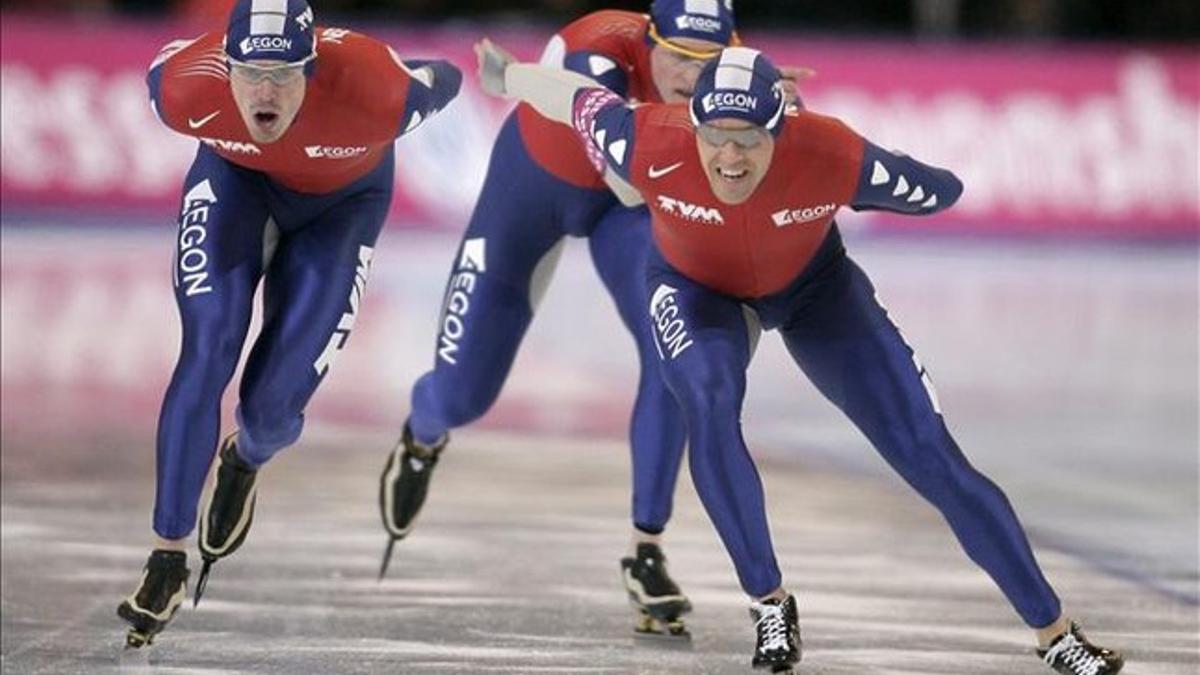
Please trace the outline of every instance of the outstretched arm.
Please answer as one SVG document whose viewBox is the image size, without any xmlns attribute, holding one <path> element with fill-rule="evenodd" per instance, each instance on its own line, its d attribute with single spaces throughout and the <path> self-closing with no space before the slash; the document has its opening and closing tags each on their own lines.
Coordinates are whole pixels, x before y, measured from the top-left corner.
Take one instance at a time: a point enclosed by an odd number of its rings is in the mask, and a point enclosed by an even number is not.
<svg viewBox="0 0 1200 675">
<path fill-rule="evenodd" d="M 423 121 L 442 109 L 458 95 L 462 79 L 461 71 L 449 62 L 442 60 L 404 60 L 402 64 L 410 79 L 405 105 L 405 109 L 400 128 L 402 135 L 413 130 Z"/>
<path fill-rule="evenodd" d="M 485 92 L 492 95 L 520 100 L 533 106 L 538 113 L 547 118 L 566 125 L 571 124 L 575 93 L 585 89 L 602 88 L 597 82 L 579 73 L 559 68 L 518 62 L 512 54 L 485 38 L 474 46 L 478 57 L 481 85 Z"/>
<path fill-rule="evenodd" d="M 950 171 L 925 164 L 905 155 L 885 150 L 869 142 L 865 142 L 858 184 L 850 205 L 855 211 L 872 210 L 882 210 L 915 215 L 932 214 L 950 207 L 960 196 L 963 190 L 963 183 Z"/>
<path fill-rule="evenodd" d="M 197 40 L 175 40 L 164 46 L 150 65 L 147 75 L 147 83 L 152 109 L 161 120 L 166 122 L 164 98 L 162 94 L 162 81 L 166 62 L 176 54 L 196 41 Z M 224 65 L 219 63 L 213 63 L 214 67 Z M 218 71 L 214 70 L 214 75 Z"/>
<path fill-rule="evenodd" d="M 811 68 L 800 66 L 789 66 L 785 65 L 779 67 L 782 78 L 782 84 L 788 103 L 800 109 L 805 108 L 799 89 L 800 82 L 816 77 L 816 71 Z"/>
<path fill-rule="evenodd" d="M 613 170 L 605 170 L 602 147 L 598 149 L 593 131 L 596 127 L 592 124 L 601 111 L 607 120 L 619 112 L 590 109 L 585 103 L 590 100 L 603 99 L 604 107 L 620 108 L 620 112 L 630 112 L 623 99 L 581 74 L 564 69 L 517 62 L 513 56 L 489 40 L 485 39 L 475 45 L 482 88 L 491 95 L 517 99 L 530 104 L 541 115 L 554 121 L 574 127 L 583 135 L 589 156 L 603 174 L 606 183 L 626 206 L 635 206 L 643 201 L 634 188 L 624 180 L 625 167 L 617 164 L 608 164 Z"/>
</svg>

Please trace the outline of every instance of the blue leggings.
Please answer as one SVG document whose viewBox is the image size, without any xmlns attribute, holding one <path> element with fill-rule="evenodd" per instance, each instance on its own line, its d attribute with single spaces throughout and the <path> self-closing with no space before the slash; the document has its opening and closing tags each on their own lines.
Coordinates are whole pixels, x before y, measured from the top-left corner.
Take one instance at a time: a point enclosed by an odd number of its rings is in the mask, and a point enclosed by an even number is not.
<svg viewBox="0 0 1200 675">
<path fill-rule="evenodd" d="M 632 522 L 640 529 L 655 533 L 662 531 L 671 514 L 673 493 L 685 441 L 683 418 L 657 370 L 657 358 L 649 326 L 645 323 L 645 255 L 650 248 L 648 211 L 644 208 L 624 209 L 608 191 L 573 187 L 537 165 L 524 148 L 514 114 L 506 121 L 496 142 L 484 186 L 451 268 L 434 351 L 434 366 L 414 386 L 408 423 L 416 439 L 431 444 L 453 428 L 463 426 L 485 414 L 498 397 L 541 296 L 550 279 L 566 236 L 587 237 L 594 264 L 635 343 L 642 366 L 629 434 L 633 468 Z"/>
<path fill-rule="evenodd" d="M 787 288 L 770 296 L 745 302 L 704 288 L 676 271 L 656 252 L 651 253 L 647 276 L 653 299 L 652 311 L 664 376 L 684 411 L 691 443 L 690 466 L 697 492 L 732 559 L 744 591 L 755 597 L 770 593 L 782 584 L 767 524 L 762 485 L 743 438 L 740 421 L 751 348 L 745 308 L 753 309 L 764 328 L 778 328 L 791 357 L 825 397 L 841 409 L 900 476 L 941 512 L 969 557 L 993 578 L 1022 618 L 1032 627 L 1047 626 L 1061 614 L 1059 601 L 1038 567 L 1021 525 L 1002 491 L 968 462 L 945 426 L 928 374 L 876 299 L 874 288 L 862 270 L 846 256 L 835 228 L 805 272 Z"/>
<path fill-rule="evenodd" d="M 358 313 L 375 243 L 390 205 L 394 162 L 390 152 L 370 174 L 334 193 L 316 195 L 298 194 L 272 182 L 263 174 L 234 166 L 202 145 L 185 180 L 175 255 L 175 297 L 182 324 L 182 348 L 160 412 L 157 439 L 157 481 L 153 525 L 157 535 L 172 539 L 185 537 L 195 526 L 199 497 L 219 439 L 221 397 L 235 371 L 250 324 L 254 292 L 264 275 L 263 324 L 246 361 L 240 385 L 237 413 L 239 455 L 253 466 L 261 465 L 279 450 L 295 442 L 301 433 L 305 406 L 348 337 Z"/>
</svg>

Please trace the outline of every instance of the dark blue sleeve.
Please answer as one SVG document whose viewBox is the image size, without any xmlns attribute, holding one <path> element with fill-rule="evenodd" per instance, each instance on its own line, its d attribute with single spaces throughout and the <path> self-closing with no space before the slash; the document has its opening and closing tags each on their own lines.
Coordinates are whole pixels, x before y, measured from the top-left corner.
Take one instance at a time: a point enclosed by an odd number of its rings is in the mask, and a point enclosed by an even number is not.
<svg viewBox="0 0 1200 675">
<path fill-rule="evenodd" d="M 594 80 L 619 96 L 625 99 L 628 95 L 628 81 L 626 72 L 616 61 L 603 54 L 581 50 L 568 53 L 563 59 L 563 68 L 581 74 Z"/>
<path fill-rule="evenodd" d="M 590 159 L 600 172 L 606 165 L 629 182 L 634 152 L 634 112 L 620 96 L 606 89 L 596 88 L 581 89 L 576 93 L 572 117 L 574 128 L 585 144 Z"/>
<path fill-rule="evenodd" d="M 196 41 L 197 40 L 175 40 L 162 47 L 149 67 L 146 80 L 152 108 L 161 121 L 165 122 L 162 94 L 162 78 L 168 60 L 173 56 Z"/>
<path fill-rule="evenodd" d="M 952 172 L 925 164 L 905 155 L 888 151 L 864 140 L 864 150 L 857 189 L 849 206 L 856 211 L 871 210 L 882 210 L 915 215 L 932 214 L 947 208 L 957 201 L 963 190 L 963 184 Z"/>
<path fill-rule="evenodd" d="M 159 63 L 151 67 L 147 75 L 147 84 L 152 108 L 161 121 L 163 119 L 161 109 L 161 84 L 163 68 L 163 64 Z"/>
<path fill-rule="evenodd" d="M 412 74 L 400 128 L 402 134 L 411 131 L 423 121 L 445 107 L 459 92 L 462 80 L 461 70 L 444 60 L 404 60 L 404 65 Z M 427 77 L 427 73 L 432 73 L 432 78 Z"/>
</svg>

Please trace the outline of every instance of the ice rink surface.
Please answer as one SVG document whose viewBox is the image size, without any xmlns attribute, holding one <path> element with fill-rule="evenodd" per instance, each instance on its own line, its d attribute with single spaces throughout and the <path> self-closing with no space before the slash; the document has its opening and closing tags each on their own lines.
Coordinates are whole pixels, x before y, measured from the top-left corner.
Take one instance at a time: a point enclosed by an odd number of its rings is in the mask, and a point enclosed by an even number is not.
<svg viewBox="0 0 1200 675">
<path fill-rule="evenodd" d="M 166 265 L 172 231 L 4 230 L 2 477 L 0 485 L 2 608 L 0 663 L 4 673 L 747 673 L 753 636 L 745 597 L 684 472 L 665 546 L 673 575 L 693 601 L 690 647 L 636 640 L 618 576 L 618 559 L 628 547 L 628 460 L 623 434 L 635 374 L 633 352 L 579 242 L 571 242 L 498 405 L 483 421 L 454 435 L 417 528 L 398 548 L 387 580 L 375 581 L 384 541 L 376 506 L 378 474 L 406 412 L 408 386 L 430 363 L 438 308 L 455 238 L 385 232 L 356 333 L 312 404 L 304 438 L 265 467 L 253 533 L 241 551 L 217 565 L 199 609 L 184 608 L 151 649 L 125 653 L 116 604 L 133 588 L 148 550 L 153 484 L 153 420 L 178 339 Z M 1005 489 L 1025 524 L 1049 579 L 1094 639 L 1124 651 L 1132 675 L 1188 675 L 1200 672 L 1198 578 L 1198 277 L 1196 247 L 918 239 L 871 240 L 849 234 L 850 249 L 933 376 L 951 429 L 972 461 Z M 988 578 L 965 558 L 939 516 L 892 475 L 859 434 L 803 380 L 774 335 L 766 334 L 752 367 L 744 425 L 766 487 L 773 534 L 786 582 L 799 598 L 805 651 L 799 674 L 1012 674 L 1049 672 L 1031 655 L 1031 637 Z"/>
</svg>

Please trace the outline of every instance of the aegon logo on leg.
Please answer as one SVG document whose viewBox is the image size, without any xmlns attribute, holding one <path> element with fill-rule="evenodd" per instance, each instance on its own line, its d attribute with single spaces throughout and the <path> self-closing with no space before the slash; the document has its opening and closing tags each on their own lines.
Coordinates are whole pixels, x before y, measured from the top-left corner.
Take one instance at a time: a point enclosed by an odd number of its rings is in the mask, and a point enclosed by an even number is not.
<svg viewBox="0 0 1200 675">
<path fill-rule="evenodd" d="M 650 313 L 658 339 L 655 344 L 661 358 L 666 359 L 667 353 L 672 361 L 693 344 L 683 320 L 679 315 L 680 310 L 676 300 L 677 289 L 665 284 L 660 284 L 653 294 L 650 304 Z"/>
<path fill-rule="evenodd" d="M 459 342 L 466 330 L 465 320 L 470 307 L 470 298 L 473 293 L 478 275 L 486 272 L 486 238 L 474 238 L 465 240 L 456 270 L 449 282 L 443 310 L 437 353 L 438 358 L 452 365 L 457 365 L 456 354 L 459 349 Z"/>
<path fill-rule="evenodd" d="M 208 256 L 202 245 L 207 237 L 207 226 L 210 214 L 210 208 L 218 202 L 209 180 L 205 179 L 190 189 L 184 196 L 180 222 L 179 244 L 177 257 L 175 287 L 185 286 L 185 296 L 191 296 L 212 292 L 212 287 L 208 283 Z"/>
</svg>

